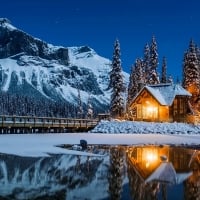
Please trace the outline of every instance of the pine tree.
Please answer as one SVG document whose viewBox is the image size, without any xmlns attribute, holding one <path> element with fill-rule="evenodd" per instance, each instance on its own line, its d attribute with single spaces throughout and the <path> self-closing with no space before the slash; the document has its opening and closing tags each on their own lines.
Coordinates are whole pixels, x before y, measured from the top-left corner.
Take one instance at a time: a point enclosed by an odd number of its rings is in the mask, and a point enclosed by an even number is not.
<svg viewBox="0 0 200 200">
<path fill-rule="evenodd" d="M 199 71 L 199 75 L 200 73 L 200 49 L 196 44 L 195 49 L 198 61 Z"/>
<path fill-rule="evenodd" d="M 122 117 L 122 116 L 124 112 L 124 102 L 123 95 L 124 87 L 122 71 L 120 55 L 120 45 L 118 40 L 116 40 L 114 46 L 114 50 L 112 64 L 112 69 L 110 75 L 110 85 L 112 89 L 111 99 L 110 112 L 112 117 Z"/>
<path fill-rule="evenodd" d="M 167 66 L 166 57 L 163 57 L 162 66 L 162 70 L 161 83 L 167 83 L 168 82 L 167 79 Z"/>
<path fill-rule="evenodd" d="M 150 65 L 149 70 L 149 77 L 147 81 L 148 84 L 157 84 L 161 81 L 159 81 L 159 77 L 157 71 L 158 64 L 158 60 L 157 45 L 155 37 L 153 35 L 152 42 L 150 48 L 150 60 L 149 67 Z"/>
<path fill-rule="evenodd" d="M 145 80 L 144 79 L 144 67 L 142 59 L 136 59 L 135 67 L 135 71 L 137 84 L 137 93 L 141 90 L 144 85 Z"/>
<path fill-rule="evenodd" d="M 127 109 L 128 115 L 129 117 L 133 117 L 136 113 L 136 109 L 134 108 L 133 107 L 130 111 L 130 104 L 133 99 L 138 93 L 141 90 L 145 83 L 145 75 L 144 67 L 142 59 L 136 59 L 136 61 L 133 67 L 132 68 L 131 73 L 129 79 L 128 91 L 127 100 Z"/>
<path fill-rule="evenodd" d="M 149 77 L 150 65 L 149 67 L 150 61 L 150 49 L 148 44 L 147 43 L 144 49 L 144 56 L 143 60 L 144 72 L 144 77 L 145 83 L 148 82 Z"/>
<path fill-rule="evenodd" d="M 200 62 L 200 49 L 196 44 L 195 49 L 198 61 Z"/>
<path fill-rule="evenodd" d="M 83 110 L 81 98 L 80 91 L 79 87 L 77 88 L 78 96 L 78 113 L 77 114 L 79 118 L 82 118 L 83 116 Z"/>
<path fill-rule="evenodd" d="M 93 107 L 91 101 L 91 97 L 89 94 L 87 105 L 87 116 L 88 118 L 92 118 L 93 116 Z"/>
<path fill-rule="evenodd" d="M 136 59 L 136 61 L 133 67 L 132 68 L 129 79 L 128 91 L 128 95 L 127 102 L 130 103 L 131 101 L 140 90 L 141 90 L 145 83 L 144 71 L 144 67 L 142 59 Z"/>
<path fill-rule="evenodd" d="M 183 87 L 187 90 L 192 94 L 192 97 L 190 101 L 193 106 L 195 106 L 195 102 L 198 100 L 200 93 L 200 70 L 199 61 L 196 50 L 195 45 L 193 40 L 191 40 L 189 46 L 189 50 L 185 53 L 184 57 L 183 68 Z"/>
<path fill-rule="evenodd" d="M 113 200 L 120 200 L 121 198 L 122 187 L 123 173 L 123 151 L 124 150 L 113 147 L 110 151 L 110 165 L 108 178 L 109 186 L 109 191 L 108 191 L 110 195 L 110 199 Z"/>
<path fill-rule="evenodd" d="M 129 78 L 128 90 L 127 101 L 127 107 L 128 109 L 130 102 L 131 104 L 131 101 L 137 92 L 137 85 L 136 76 L 135 69 L 135 65 L 133 65 L 131 71 Z"/>
</svg>

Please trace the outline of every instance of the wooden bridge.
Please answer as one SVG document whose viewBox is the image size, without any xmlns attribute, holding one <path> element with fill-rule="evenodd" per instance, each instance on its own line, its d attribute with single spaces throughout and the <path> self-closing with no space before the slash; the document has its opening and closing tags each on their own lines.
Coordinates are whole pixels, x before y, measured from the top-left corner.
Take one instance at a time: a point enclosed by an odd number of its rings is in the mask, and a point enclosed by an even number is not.
<svg viewBox="0 0 200 200">
<path fill-rule="evenodd" d="M 99 121 L 99 119 L 82 119 L 62 118 L 41 117 L 27 116 L 6 116 L 0 115 L 0 133 L 52 133 L 56 133 L 82 131 L 86 131 L 91 129 L 95 127 Z"/>
</svg>

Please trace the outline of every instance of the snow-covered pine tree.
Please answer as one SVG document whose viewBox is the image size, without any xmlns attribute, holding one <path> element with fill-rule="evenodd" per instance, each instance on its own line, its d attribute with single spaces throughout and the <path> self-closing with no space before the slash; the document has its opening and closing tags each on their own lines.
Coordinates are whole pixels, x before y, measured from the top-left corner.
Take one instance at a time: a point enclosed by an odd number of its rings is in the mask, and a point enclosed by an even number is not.
<svg viewBox="0 0 200 200">
<path fill-rule="evenodd" d="M 195 48 L 197 57 L 200 62 L 200 46 L 199 48 L 196 44 Z"/>
<path fill-rule="evenodd" d="M 157 84 L 161 81 L 159 81 L 159 77 L 157 72 L 158 64 L 158 60 L 157 45 L 155 37 L 153 35 L 152 40 L 152 42 L 150 48 L 150 58 L 149 67 L 150 65 L 149 70 L 149 77 L 147 81 L 147 84 Z"/>
<path fill-rule="evenodd" d="M 199 77 L 200 75 L 200 47 L 196 46 L 196 52 L 198 61 L 199 71 Z M 195 103 L 197 104 L 195 106 L 198 111 L 200 112 L 200 88 L 199 90 L 199 98 L 198 96 Z"/>
<path fill-rule="evenodd" d="M 145 80 L 144 75 L 144 67 L 142 59 L 136 59 L 135 68 L 136 77 L 137 85 L 137 93 L 135 95 L 141 90 L 144 85 L 145 82 L 144 78 Z"/>
<path fill-rule="evenodd" d="M 144 67 L 142 59 L 136 59 L 134 66 L 132 67 L 129 79 L 128 91 L 128 95 L 127 102 L 130 103 L 131 101 L 137 93 L 141 90 L 145 83 L 144 71 Z"/>
<path fill-rule="evenodd" d="M 120 200 L 121 198 L 122 187 L 123 177 L 123 160 L 124 154 L 122 149 L 120 149 L 113 147 L 110 151 L 110 165 L 108 177 L 109 186 L 108 191 L 110 195 L 110 199 L 113 200 Z"/>
<path fill-rule="evenodd" d="M 78 116 L 76 117 L 82 118 L 83 116 L 83 109 L 82 104 L 80 90 L 78 86 L 77 90 L 78 94 L 78 109 L 77 114 Z"/>
<path fill-rule="evenodd" d="M 124 113 L 124 100 L 123 96 L 124 88 L 123 78 L 122 71 L 121 62 L 120 55 L 121 57 L 120 50 L 120 44 L 118 40 L 116 40 L 114 46 L 114 50 L 112 64 L 112 69 L 110 75 L 110 85 L 112 89 L 111 100 L 110 109 L 110 113 L 113 118 L 122 117 Z"/>
<path fill-rule="evenodd" d="M 135 65 L 133 65 L 131 69 L 131 72 L 129 78 L 128 90 L 127 101 L 127 108 L 128 108 L 131 102 L 131 101 L 137 92 L 137 85 L 136 76 L 135 69 Z"/>
<path fill-rule="evenodd" d="M 198 61 L 199 71 L 199 75 L 200 73 L 200 46 L 199 48 L 196 44 L 195 48 Z"/>
<path fill-rule="evenodd" d="M 130 109 L 130 105 L 134 97 L 137 92 L 137 87 L 138 87 L 136 79 L 135 66 L 134 64 L 131 69 L 131 72 L 129 78 L 128 90 L 126 106 L 126 112 L 128 119 L 132 118 L 134 114 L 135 113 L 131 110 L 133 109 Z"/>
<path fill-rule="evenodd" d="M 150 69 L 150 65 L 149 67 L 150 61 L 150 49 L 148 43 L 145 45 L 144 52 L 143 64 L 144 68 L 144 79 L 145 83 L 149 81 L 147 81 L 149 78 L 150 71 L 149 73 Z"/>
<path fill-rule="evenodd" d="M 190 42 L 188 51 L 186 52 L 184 56 L 183 69 L 183 87 L 187 90 L 192 94 L 192 97 L 190 101 L 193 107 L 194 106 L 195 106 L 196 101 L 199 99 L 200 91 L 200 68 L 196 50 L 194 41 L 192 39 Z"/>
<path fill-rule="evenodd" d="M 168 82 L 167 79 L 167 64 L 166 57 L 163 57 L 162 64 L 162 68 L 161 79 L 161 83 L 167 83 Z"/>
<path fill-rule="evenodd" d="M 129 79 L 128 91 L 127 100 L 127 108 L 128 116 L 131 117 L 135 115 L 136 110 L 133 107 L 130 111 L 130 104 L 133 99 L 138 93 L 141 90 L 145 83 L 145 75 L 144 67 L 142 59 L 136 59 L 135 63 L 131 70 L 131 73 Z"/>
<path fill-rule="evenodd" d="M 93 108 L 91 100 L 91 95 L 89 95 L 87 105 L 87 118 L 92 118 L 93 116 Z"/>
</svg>

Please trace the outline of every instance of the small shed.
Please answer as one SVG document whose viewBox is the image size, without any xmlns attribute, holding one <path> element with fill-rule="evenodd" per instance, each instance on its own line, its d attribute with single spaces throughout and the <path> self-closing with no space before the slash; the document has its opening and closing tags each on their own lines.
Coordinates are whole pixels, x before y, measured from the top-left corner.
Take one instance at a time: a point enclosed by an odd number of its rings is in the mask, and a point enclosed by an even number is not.
<svg viewBox="0 0 200 200">
<path fill-rule="evenodd" d="M 189 103 L 188 101 L 189 99 L 192 95 L 180 85 L 178 84 L 173 84 L 169 83 L 171 84 L 164 84 L 148 85 L 143 87 L 140 91 L 133 99 L 130 105 L 129 110 L 136 110 L 134 118 L 136 120 L 148 121 L 165 122 L 171 122 L 175 121 L 180 122 L 185 122 L 186 120 L 186 116 L 190 111 Z"/>
</svg>

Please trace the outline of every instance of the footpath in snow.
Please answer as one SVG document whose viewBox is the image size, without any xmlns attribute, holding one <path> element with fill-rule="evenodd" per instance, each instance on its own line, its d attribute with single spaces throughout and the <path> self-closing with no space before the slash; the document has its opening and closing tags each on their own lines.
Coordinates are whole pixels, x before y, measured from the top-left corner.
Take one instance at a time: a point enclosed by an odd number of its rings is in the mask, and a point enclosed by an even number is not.
<svg viewBox="0 0 200 200">
<path fill-rule="evenodd" d="M 92 133 L 107 133 L 116 134 L 120 133 L 133 134 L 152 134 L 150 133 L 159 134 L 200 134 L 200 125 L 196 125 L 184 123 L 175 123 L 177 122 L 171 123 L 163 123 L 147 122 L 143 122 L 123 121 L 106 121 L 102 120 L 93 130 L 89 131 Z"/>
</svg>

